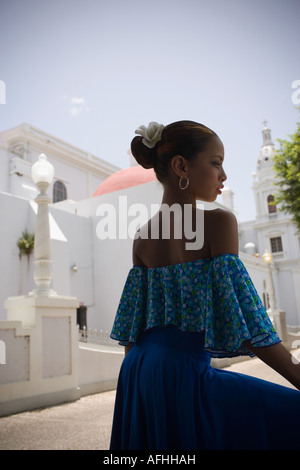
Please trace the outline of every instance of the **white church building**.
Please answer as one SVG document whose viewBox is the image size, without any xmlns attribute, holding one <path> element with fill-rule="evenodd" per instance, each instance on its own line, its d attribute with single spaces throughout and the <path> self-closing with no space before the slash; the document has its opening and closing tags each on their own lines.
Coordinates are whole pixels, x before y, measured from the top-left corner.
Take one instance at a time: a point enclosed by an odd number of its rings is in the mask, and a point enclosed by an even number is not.
<svg viewBox="0 0 300 470">
<path fill-rule="evenodd" d="M 24 124 L 0 133 L 0 212 L 2 221 L 0 255 L 2 270 L 2 281 L 0 285 L 0 320 L 6 320 L 4 304 L 8 297 L 27 294 L 33 287 L 33 254 L 20 257 L 17 242 L 23 231 L 35 232 L 36 204 L 34 200 L 38 192 L 30 176 L 31 166 L 42 152 L 54 166 L 55 177 L 48 191 L 52 201 L 49 207 L 50 219 L 53 290 L 59 294 L 77 297 L 85 316 L 80 319 L 89 328 L 105 331 L 109 333 L 127 274 L 131 266 L 131 247 L 137 219 L 150 217 L 161 202 L 162 187 L 155 177 L 153 170 L 146 170 L 131 163 L 125 170 L 116 167 L 28 124 Z M 240 254 L 266 307 L 270 307 L 269 267 L 263 262 L 263 255 L 266 249 L 272 254 L 271 277 L 273 281 L 276 307 L 285 312 L 286 323 L 289 331 L 298 331 L 300 327 L 300 249 L 299 236 L 290 216 L 284 214 L 272 203 L 274 198 L 274 173 L 272 167 L 272 157 L 274 150 L 270 129 L 265 125 L 262 132 L 263 140 L 253 180 L 253 195 L 256 205 L 256 219 L 239 224 Z M 233 210 L 233 194 L 229 188 L 224 188 L 222 203 L 206 204 L 207 210 L 217 207 Z"/>
</svg>

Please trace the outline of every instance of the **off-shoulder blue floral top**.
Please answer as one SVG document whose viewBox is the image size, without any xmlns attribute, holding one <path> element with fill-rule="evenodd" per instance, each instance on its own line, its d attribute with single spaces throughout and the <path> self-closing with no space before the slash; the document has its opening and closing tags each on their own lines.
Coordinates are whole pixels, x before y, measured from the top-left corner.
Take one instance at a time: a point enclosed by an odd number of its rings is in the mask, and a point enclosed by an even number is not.
<svg viewBox="0 0 300 470">
<path fill-rule="evenodd" d="M 150 268 L 139 266 L 132 266 L 127 278 L 116 315 L 111 334 L 111 338 L 118 340 L 122 344 L 135 343 L 143 331 L 153 327 L 173 325 L 184 331 L 205 332 L 205 348 L 212 357 L 231 357 L 241 355 L 253 355 L 243 345 L 243 341 L 250 340 L 253 346 L 263 347 L 275 344 L 281 341 L 277 335 L 252 281 L 243 263 L 237 254 L 225 254 L 210 258 L 187 262 L 164 267 Z"/>
</svg>

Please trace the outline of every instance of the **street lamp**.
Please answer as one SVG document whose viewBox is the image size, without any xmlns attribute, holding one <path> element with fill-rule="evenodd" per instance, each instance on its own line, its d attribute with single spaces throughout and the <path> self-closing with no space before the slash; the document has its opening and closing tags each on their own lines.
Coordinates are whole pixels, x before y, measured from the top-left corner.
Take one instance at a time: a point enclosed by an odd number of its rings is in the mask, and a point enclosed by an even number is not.
<svg viewBox="0 0 300 470">
<path fill-rule="evenodd" d="M 273 280 L 272 273 L 271 265 L 273 258 L 271 253 L 269 253 L 267 249 L 266 249 L 262 257 L 264 261 L 268 268 L 268 272 L 269 296 L 270 309 L 268 309 L 268 313 L 271 315 L 275 315 L 275 311 L 277 311 L 276 304 L 275 293 Z"/>
<path fill-rule="evenodd" d="M 51 259 L 50 238 L 50 231 L 48 205 L 52 201 L 46 193 L 46 192 L 54 177 L 54 167 L 47 159 L 46 155 L 40 154 L 38 161 L 33 164 L 31 171 L 32 179 L 40 191 L 35 200 L 38 206 L 35 234 L 34 249 L 35 266 L 34 279 L 36 286 L 33 294 L 40 295 L 51 295 L 55 294 L 50 287 L 52 278 L 51 273 L 51 267 L 52 263 Z"/>
<path fill-rule="evenodd" d="M 269 265 L 271 264 L 273 258 L 271 253 L 269 253 L 267 249 L 266 249 L 262 257 L 264 262 Z"/>
</svg>

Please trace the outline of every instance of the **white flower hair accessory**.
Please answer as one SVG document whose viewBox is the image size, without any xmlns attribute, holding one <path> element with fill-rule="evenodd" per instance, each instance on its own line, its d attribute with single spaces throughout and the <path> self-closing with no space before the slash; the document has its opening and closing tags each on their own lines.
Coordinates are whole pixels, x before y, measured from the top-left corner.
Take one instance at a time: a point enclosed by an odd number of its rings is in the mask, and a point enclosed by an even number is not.
<svg viewBox="0 0 300 470">
<path fill-rule="evenodd" d="M 164 126 L 155 122 L 150 122 L 148 126 L 149 127 L 144 126 L 140 126 L 135 132 L 135 133 L 140 135 L 143 137 L 142 142 L 143 144 L 149 148 L 153 148 L 160 139 L 161 141 L 161 135 L 164 128 Z"/>
</svg>

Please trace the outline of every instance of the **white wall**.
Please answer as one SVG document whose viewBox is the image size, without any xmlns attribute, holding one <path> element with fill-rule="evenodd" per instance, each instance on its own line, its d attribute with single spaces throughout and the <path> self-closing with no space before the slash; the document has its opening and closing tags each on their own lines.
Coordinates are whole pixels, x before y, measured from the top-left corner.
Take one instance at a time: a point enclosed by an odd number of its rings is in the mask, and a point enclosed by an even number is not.
<svg viewBox="0 0 300 470">
<path fill-rule="evenodd" d="M 88 306 L 94 306 L 94 300 L 93 265 L 91 223 L 89 218 L 57 210 L 53 204 L 50 208 L 50 212 L 53 218 L 61 230 L 66 240 L 66 243 L 61 243 L 60 252 L 58 250 L 57 242 L 55 246 L 52 240 L 53 264 L 53 289 L 63 295 L 69 295 L 76 296 L 80 302 Z M 75 262 L 79 271 L 73 272 L 71 268 Z M 64 283 L 60 282 L 63 277 Z"/>
<path fill-rule="evenodd" d="M 94 294 L 92 245 L 92 221 L 88 218 L 80 216 L 73 216 L 72 214 L 55 209 L 55 205 L 51 205 L 50 210 L 51 253 L 52 259 L 52 286 L 55 292 L 61 295 L 70 295 L 75 296 L 83 303 L 89 306 L 94 306 Z M 0 285 L 0 320 L 6 319 L 3 307 L 6 297 L 27 294 L 34 288 L 33 276 L 34 272 L 34 255 L 19 257 L 19 250 L 16 244 L 25 229 L 31 232 L 35 232 L 36 215 L 37 207 L 35 203 L 26 199 L 8 194 L 0 193 L 0 219 L 4 221 L 1 231 L 0 262 L 4 270 Z M 74 262 L 78 265 L 78 272 L 74 273 L 71 269 Z"/>
<path fill-rule="evenodd" d="M 10 298 L 6 304 L 8 317 L 20 318 L 20 320 L 11 319 L 7 321 L 0 321 L 0 344 L 5 346 L 0 363 L 0 417 L 15 413 L 37 408 L 58 404 L 77 399 L 85 395 L 115 389 L 120 368 L 124 355 L 123 348 L 98 345 L 87 343 L 79 343 L 75 321 L 77 301 L 71 298 L 49 298 L 39 299 L 32 297 Z"/>
<path fill-rule="evenodd" d="M 9 160 L 7 151 L 5 150 L 0 147 L 0 169 L 1 167 L 0 176 L 0 191 L 9 193 L 9 177 L 8 179 L 9 171 Z"/>
<path fill-rule="evenodd" d="M 288 313 L 286 320 L 288 326 L 292 326 L 299 325 L 299 319 L 295 299 L 293 280 L 292 272 L 284 270 L 276 273 L 276 283 L 281 289 L 275 289 L 277 303 L 278 308 L 284 310 Z"/>
<path fill-rule="evenodd" d="M 81 396 L 89 394 L 103 392 L 103 391 L 116 389 L 120 367 L 124 357 L 124 348 L 120 347 L 116 348 L 108 347 L 87 343 L 79 343 L 78 368 L 78 384 Z"/>
<path fill-rule="evenodd" d="M 54 404 L 78 398 L 78 339 L 76 323 L 76 309 L 78 304 L 77 299 L 68 297 L 54 297 L 16 296 L 6 300 L 5 305 L 8 321 L 0 321 L 0 339 L 7 345 L 6 352 L 6 364 L 0 364 L 1 377 L 0 384 L 0 416 L 27 409 Z"/>
<path fill-rule="evenodd" d="M 1 242 L 0 247 L 0 263 L 2 271 L 0 287 L 0 320 L 6 319 L 3 307 L 3 303 L 8 296 L 13 296 L 23 294 L 22 289 L 32 289 L 33 285 L 33 281 L 31 277 L 33 273 L 31 263 L 27 264 L 28 260 L 24 257 L 21 264 L 19 256 L 19 250 L 16 244 L 26 227 L 29 232 L 33 232 L 34 228 L 29 217 L 30 207 L 28 200 L 19 197 L 15 197 L 8 194 L 0 193 L 0 218 L 1 222 L 0 237 Z"/>
<path fill-rule="evenodd" d="M 5 364 L 0 365 L 0 385 L 11 383 L 27 381 L 29 380 L 30 372 L 30 364 L 29 360 L 30 354 L 29 347 L 30 349 L 30 335 L 26 335 L 26 331 L 22 331 L 23 334 L 20 334 L 21 330 L 21 322 L 14 322 L 6 323 L 6 328 L 1 328 L 1 321 L 0 323 L 0 338 L 5 345 Z"/>
</svg>

